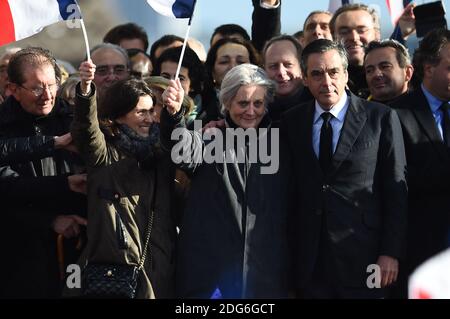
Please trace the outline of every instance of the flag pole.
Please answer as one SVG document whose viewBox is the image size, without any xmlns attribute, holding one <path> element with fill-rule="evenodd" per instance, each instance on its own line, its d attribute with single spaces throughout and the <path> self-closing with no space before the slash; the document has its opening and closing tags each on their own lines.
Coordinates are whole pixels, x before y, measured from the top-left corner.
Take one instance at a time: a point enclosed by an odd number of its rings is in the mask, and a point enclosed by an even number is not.
<svg viewBox="0 0 450 319">
<path fill-rule="evenodd" d="M 191 22 L 193 17 L 196 3 L 196 0 L 194 0 L 191 17 L 189 19 L 188 25 L 184 39 L 183 45 L 178 64 L 175 77 L 175 80 L 178 79 L 182 63 L 184 56 L 185 50 L 187 43 L 191 26 Z"/>
<path fill-rule="evenodd" d="M 91 59 L 90 54 L 90 49 L 87 34 L 85 26 L 83 17 L 82 16 L 80 7 L 78 3 L 78 2 L 75 1 L 76 5 L 77 5 L 80 16 L 80 21 L 84 39 L 86 51 L 86 56 L 88 61 L 92 60 Z"/>
</svg>

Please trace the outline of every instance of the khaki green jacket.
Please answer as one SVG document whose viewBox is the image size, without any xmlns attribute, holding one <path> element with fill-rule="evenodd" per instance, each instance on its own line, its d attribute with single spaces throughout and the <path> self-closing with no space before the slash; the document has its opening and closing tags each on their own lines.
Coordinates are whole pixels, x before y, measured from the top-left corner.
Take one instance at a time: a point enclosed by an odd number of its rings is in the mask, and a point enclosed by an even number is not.
<svg viewBox="0 0 450 319">
<path fill-rule="evenodd" d="M 174 296 L 174 254 L 176 235 L 176 224 L 170 206 L 174 175 L 174 168 L 168 156 L 157 160 L 154 169 L 141 169 L 137 160 L 123 152 L 106 139 L 99 126 L 97 115 L 95 88 L 90 96 L 86 97 L 81 95 L 77 86 L 77 101 L 74 120 L 71 132 L 75 143 L 88 168 L 88 225 L 87 229 L 88 243 L 82 262 L 111 263 L 138 265 L 142 255 L 149 219 L 152 213 L 152 202 L 154 201 L 153 223 L 149 245 L 143 271 L 141 273 L 138 285 L 137 298 L 170 298 Z"/>
</svg>

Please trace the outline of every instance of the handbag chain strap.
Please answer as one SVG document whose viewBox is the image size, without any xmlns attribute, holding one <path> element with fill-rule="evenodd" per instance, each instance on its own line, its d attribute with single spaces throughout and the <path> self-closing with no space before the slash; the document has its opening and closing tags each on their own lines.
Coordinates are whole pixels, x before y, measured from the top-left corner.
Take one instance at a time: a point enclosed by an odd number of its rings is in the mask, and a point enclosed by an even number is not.
<svg viewBox="0 0 450 319">
<path fill-rule="evenodd" d="M 147 254 L 148 250 L 150 250 L 150 270 L 152 267 L 152 260 L 151 247 L 150 238 L 153 224 L 154 212 L 156 197 L 157 179 L 156 177 L 157 173 L 155 170 L 155 176 L 154 181 L 153 192 L 151 208 L 151 213 L 148 219 L 148 223 L 146 233 L 146 237 L 142 256 L 138 266 L 138 270 L 142 270 Z"/>
</svg>

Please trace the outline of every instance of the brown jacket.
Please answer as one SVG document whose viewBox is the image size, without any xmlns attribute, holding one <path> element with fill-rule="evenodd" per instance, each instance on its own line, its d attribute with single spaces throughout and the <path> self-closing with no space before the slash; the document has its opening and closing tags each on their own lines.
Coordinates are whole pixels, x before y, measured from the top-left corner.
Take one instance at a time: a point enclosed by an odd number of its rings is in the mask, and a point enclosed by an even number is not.
<svg viewBox="0 0 450 319">
<path fill-rule="evenodd" d="M 113 263 L 137 265 L 142 255 L 148 223 L 154 203 L 153 224 L 147 256 L 138 285 L 137 298 L 170 298 L 174 296 L 174 253 L 176 234 L 175 220 L 170 207 L 174 176 L 174 169 L 169 157 L 156 160 L 155 168 L 141 169 L 137 160 L 123 152 L 107 139 L 100 129 L 97 115 L 95 88 L 90 96 L 84 97 L 77 90 L 75 116 L 71 132 L 76 145 L 88 168 L 88 243 L 83 262 Z"/>
</svg>

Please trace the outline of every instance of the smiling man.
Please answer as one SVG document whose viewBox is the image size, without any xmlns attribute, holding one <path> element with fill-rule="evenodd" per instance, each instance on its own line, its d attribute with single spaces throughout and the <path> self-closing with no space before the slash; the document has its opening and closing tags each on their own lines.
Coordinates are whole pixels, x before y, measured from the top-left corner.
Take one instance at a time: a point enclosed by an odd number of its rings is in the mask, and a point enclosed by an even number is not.
<svg viewBox="0 0 450 319">
<path fill-rule="evenodd" d="M 4 254 L 12 261 L 3 264 L 0 270 L 0 298 L 54 298 L 59 296 L 60 285 L 57 267 L 55 232 L 68 237 L 75 237 L 80 231 L 79 225 L 85 223 L 84 219 L 75 215 L 63 216 L 63 214 L 83 213 L 83 198 L 74 197 L 68 186 L 68 175 L 79 172 L 81 161 L 72 154 L 57 146 L 62 136 L 70 143 L 69 127 L 72 119 L 70 106 L 56 96 L 60 78 L 59 70 L 51 53 L 45 49 L 32 47 L 17 52 L 9 62 L 7 70 L 11 94 L 0 108 L 0 142 L 2 153 L 0 164 L 11 169 L 15 173 L 3 181 L 10 183 L 13 189 L 22 184 L 24 179 L 28 179 L 32 185 L 36 185 L 36 193 L 32 194 L 36 200 L 26 201 L 31 195 L 26 192 L 19 194 L 23 198 L 12 205 L 5 204 L 9 199 L 2 196 L 2 222 L 6 225 L 0 234 L 0 241 L 10 243 L 4 247 Z M 49 194 L 54 194 L 52 200 L 45 200 Z"/>
<path fill-rule="evenodd" d="M 348 85 L 351 91 L 360 97 L 366 98 L 368 95 L 367 85 L 363 68 L 365 49 L 372 40 L 380 41 L 380 27 L 379 18 L 376 12 L 371 8 L 363 4 L 355 4 L 345 5 L 338 9 L 333 16 L 330 22 L 330 26 L 334 40 L 343 43 L 348 55 L 349 66 L 348 70 L 349 74 L 349 81 Z"/>
<path fill-rule="evenodd" d="M 301 76 L 300 61 L 302 50 L 300 43 L 294 37 L 287 35 L 281 35 L 268 41 L 263 51 L 264 63 L 264 68 L 269 78 L 277 83 L 276 93 L 274 102 L 270 103 L 268 110 L 270 116 L 273 121 L 279 121 L 281 114 L 294 106 L 312 99 L 310 92 L 304 88 Z"/>
<path fill-rule="evenodd" d="M 380 42 L 376 41 L 372 41 L 367 48 L 364 63 L 366 78 L 371 95 L 371 100 L 380 102 L 386 104 L 392 101 L 408 91 L 408 86 L 413 74 L 413 67 L 411 64 L 409 54 L 406 48 L 401 44 L 395 40 L 384 40 Z"/>
</svg>

